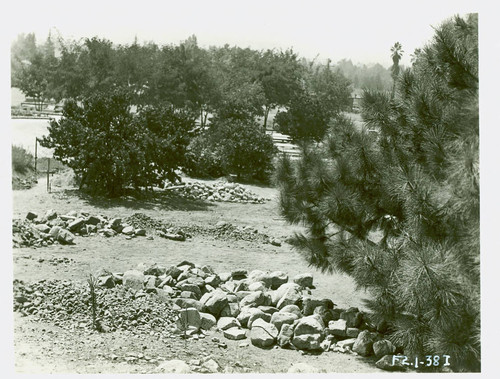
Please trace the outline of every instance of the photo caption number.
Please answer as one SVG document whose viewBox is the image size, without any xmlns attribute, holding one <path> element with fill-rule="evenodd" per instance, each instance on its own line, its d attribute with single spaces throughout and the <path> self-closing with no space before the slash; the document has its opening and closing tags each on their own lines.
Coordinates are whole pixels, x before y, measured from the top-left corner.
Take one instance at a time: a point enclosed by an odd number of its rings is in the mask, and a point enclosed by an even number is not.
<svg viewBox="0 0 500 379">
<path fill-rule="evenodd" d="M 427 363 L 426 366 L 431 366 L 432 364 L 432 357 L 431 355 L 427 355 L 426 358 Z"/>
<path fill-rule="evenodd" d="M 440 356 L 436 355 L 435 357 L 434 355 L 433 361 L 433 365 L 435 366 L 439 366 L 439 364 Z"/>
</svg>

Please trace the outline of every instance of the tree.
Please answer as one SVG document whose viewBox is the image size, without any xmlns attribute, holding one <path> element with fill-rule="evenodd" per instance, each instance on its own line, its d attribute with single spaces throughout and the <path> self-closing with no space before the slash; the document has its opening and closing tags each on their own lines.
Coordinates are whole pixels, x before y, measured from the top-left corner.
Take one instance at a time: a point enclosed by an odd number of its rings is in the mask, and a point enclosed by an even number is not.
<svg viewBox="0 0 500 379">
<path fill-rule="evenodd" d="M 419 52 L 411 68 L 398 75 L 394 99 L 385 93 L 367 92 L 363 98 L 363 118 L 373 132 L 356 129 L 349 119 L 340 119 L 333 126 L 324 149 L 305 149 L 303 158 L 295 165 L 283 157 L 277 171 L 281 211 L 288 221 L 306 225 L 307 233 L 296 235 L 294 243 L 310 263 L 326 271 L 338 270 L 352 276 L 358 285 L 369 290 L 371 297 L 366 303 L 373 313 L 370 319 L 379 327 L 388 322 L 388 337 L 409 356 L 450 354 L 451 369 L 458 371 L 480 371 L 479 195 L 478 60 L 477 15 L 469 15 L 464 19 L 457 16 L 438 27 L 432 42 Z"/>
<path fill-rule="evenodd" d="M 393 81 L 392 96 L 394 96 L 394 93 L 397 80 L 400 71 L 399 62 L 401 58 L 403 53 L 402 46 L 399 42 L 396 42 L 391 48 L 391 57 L 393 61 L 393 65 L 391 67 L 391 73 Z"/>
<path fill-rule="evenodd" d="M 131 93 L 119 88 L 110 92 L 99 92 L 85 99 L 79 104 L 71 99 L 64 105 L 62 119 L 52 120 L 49 127 L 49 135 L 42 140 L 42 146 L 54 149 L 54 157 L 71 167 L 81 179 L 81 188 L 86 185 L 93 194 L 102 194 L 112 197 L 123 195 L 126 186 L 145 187 L 162 184 L 165 179 L 175 179 L 174 171 L 183 163 L 184 151 L 190 137 L 188 132 L 193 126 L 193 120 L 169 107 L 149 107 L 141 110 L 139 114 L 134 116 L 130 111 L 131 101 Z"/>
</svg>

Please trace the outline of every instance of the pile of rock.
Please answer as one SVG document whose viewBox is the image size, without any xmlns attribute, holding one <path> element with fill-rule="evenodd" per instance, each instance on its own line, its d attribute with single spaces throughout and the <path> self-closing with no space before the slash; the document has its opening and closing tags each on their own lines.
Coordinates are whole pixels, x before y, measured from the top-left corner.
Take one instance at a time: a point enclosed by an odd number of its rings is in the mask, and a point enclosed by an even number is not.
<svg viewBox="0 0 500 379">
<path fill-rule="evenodd" d="M 186 260 L 177 265 L 169 267 L 154 265 L 144 270 L 140 269 L 130 270 L 119 276 L 124 287 L 155 294 L 162 298 L 171 299 L 179 311 L 178 329 L 183 331 L 187 336 L 217 328 L 227 339 L 236 340 L 249 338 L 252 344 L 265 349 L 274 345 L 286 348 L 310 351 L 331 351 L 349 353 L 353 352 L 363 356 L 395 354 L 395 347 L 379 333 L 362 312 L 356 308 L 342 309 L 336 308 L 332 300 L 312 296 L 313 276 L 307 273 L 295 276 L 291 282 L 285 272 L 278 271 L 272 272 L 236 270 L 230 273 L 217 273 L 209 266 L 198 266 Z M 115 275 L 109 274 L 100 278 L 101 284 L 110 287 L 115 286 Z"/>
<path fill-rule="evenodd" d="M 51 322 L 67 330 L 94 330 L 93 323 L 89 287 L 87 283 L 76 283 L 68 281 L 52 280 L 48 281 L 44 280 L 28 284 L 14 279 L 14 310 L 25 316 L 31 315 L 35 320 Z M 96 288 L 98 325 L 101 331 L 126 330 L 136 335 L 156 333 L 160 336 L 167 337 L 175 334 L 175 320 L 177 316 L 171 305 L 159 300 L 157 295 L 134 291 L 122 286 L 117 286 L 113 288 Z"/>
<path fill-rule="evenodd" d="M 203 200 L 215 202 L 255 203 L 263 203 L 271 200 L 269 199 L 263 198 L 246 189 L 241 185 L 236 183 L 222 182 L 216 182 L 213 184 L 209 184 L 195 181 L 197 182 L 186 182 L 185 185 L 172 187 L 171 191 L 175 191 L 180 195 L 188 199 L 195 200 Z"/>
<path fill-rule="evenodd" d="M 78 212 L 74 211 L 69 212 L 63 215 L 58 215 L 56 211 L 52 210 L 48 210 L 43 217 L 39 217 L 35 212 L 28 212 L 24 220 L 13 220 L 13 241 L 14 247 L 46 246 L 57 242 L 61 244 L 74 244 L 75 235 L 87 236 L 85 235 L 100 235 L 108 237 L 114 236 L 120 233 L 125 235 L 129 238 L 146 235 L 146 230 L 142 228 L 137 228 L 124 222 L 119 218 L 110 218 L 100 215 L 92 215 L 83 211 Z"/>
</svg>

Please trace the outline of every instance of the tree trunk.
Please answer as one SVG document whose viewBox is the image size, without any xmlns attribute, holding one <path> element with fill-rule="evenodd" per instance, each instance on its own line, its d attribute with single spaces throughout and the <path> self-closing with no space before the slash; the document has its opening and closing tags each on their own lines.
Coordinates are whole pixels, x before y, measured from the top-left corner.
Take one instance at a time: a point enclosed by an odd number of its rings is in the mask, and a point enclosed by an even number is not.
<svg viewBox="0 0 500 379">
<path fill-rule="evenodd" d="M 266 104 L 265 108 L 264 117 L 264 122 L 263 126 L 264 130 L 266 130 L 268 117 L 270 110 L 271 109 L 269 105 L 268 107 Z"/>
</svg>

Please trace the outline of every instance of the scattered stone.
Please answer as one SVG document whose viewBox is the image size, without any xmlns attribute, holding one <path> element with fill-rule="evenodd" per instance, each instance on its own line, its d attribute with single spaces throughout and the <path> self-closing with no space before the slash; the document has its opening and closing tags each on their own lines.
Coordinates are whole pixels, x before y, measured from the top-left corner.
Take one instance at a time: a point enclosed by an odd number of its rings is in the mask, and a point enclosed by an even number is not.
<svg viewBox="0 0 500 379">
<path fill-rule="evenodd" d="M 209 360 L 205 362 L 202 364 L 202 368 L 206 369 L 209 373 L 215 373 L 219 372 L 220 368 L 219 364 L 213 359 L 209 359 Z"/>
<path fill-rule="evenodd" d="M 363 320 L 363 316 L 361 312 L 359 312 L 358 308 L 350 308 L 346 311 L 340 314 L 340 318 L 346 320 L 348 328 L 349 327 L 356 328 L 360 327 Z"/>
<path fill-rule="evenodd" d="M 129 270 L 124 273 L 123 278 L 123 285 L 128 288 L 131 288 L 135 290 L 142 290 L 145 279 L 143 272 L 136 270 Z"/>
<path fill-rule="evenodd" d="M 64 229 L 61 228 L 58 233 L 57 240 L 62 244 L 73 244 L 75 236 L 70 232 L 68 230 Z"/>
<path fill-rule="evenodd" d="M 348 339 L 345 339 L 337 342 L 336 345 L 341 348 L 346 349 L 348 348 L 351 349 L 356 341 L 356 338 L 352 338 Z"/>
<path fill-rule="evenodd" d="M 373 354 L 373 346 L 375 339 L 371 332 L 367 331 L 368 330 L 363 330 L 358 336 L 353 346 L 353 351 L 363 356 L 368 356 Z"/>
<path fill-rule="evenodd" d="M 295 374 L 306 373 L 313 374 L 320 373 L 321 371 L 315 367 L 310 365 L 306 363 L 295 363 L 288 369 L 287 373 L 291 374 Z"/>
<path fill-rule="evenodd" d="M 49 233 L 51 229 L 51 227 L 46 224 L 38 224 L 33 227 L 39 231 L 39 232 L 44 233 Z"/>
<path fill-rule="evenodd" d="M 203 302 L 208 310 L 208 312 L 217 317 L 219 316 L 221 312 L 228 303 L 228 300 L 225 293 L 221 290 L 218 289 L 209 293 L 209 297 Z"/>
<path fill-rule="evenodd" d="M 242 308 L 245 307 L 256 307 L 262 305 L 270 305 L 271 300 L 269 296 L 263 292 L 262 291 L 258 291 L 250 294 L 246 296 L 240 301 L 240 305 Z"/>
<path fill-rule="evenodd" d="M 298 317 L 296 314 L 283 312 L 280 311 L 273 314 L 270 321 L 278 330 L 279 332 L 281 329 L 283 324 L 293 324 L 296 319 L 297 321 Z"/>
<path fill-rule="evenodd" d="M 288 282 L 288 275 L 285 273 L 281 271 L 274 271 L 269 275 L 271 278 L 271 289 L 275 290 L 279 288 L 282 285 Z"/>
<path fill-rule="evenodd" d="M 216 324 L 217 323 L 216 318 L 212 315 L 208 313 L 200 312 L 200 316 L 201 320 L 200 321 L 200 325 L 201 329 L 205 330 L 209 330 L 213 328 Z"/>
<path fill-rule="evenodd" d="M 396 352 L 396 348 L 389 340 L 385 339 L 373 343 L 373 349 L 374 353 L 377 358 L 380 358 L 386 355 L 391 355 L 395 353 Z"/>
<path fill-rule="evenodd" d="M 271 315 L 279 311 L 279 309 L 275 307 L 271 306 L 267 306 L 261 305 L 262 306 L 258 306 L 258 309 L 262 310 L 263 312 Z"/>
<path fill-rule="evenodd" d="M 204 304 L 199 301 L 194 299 L 184 298 L 177 298 L 174 300 L 174 304 L 175 304 L 182 308 L 194 308 L 201 312 L 205 311 L 206 308 Z"/>
<path fill-rule="evenodd" d="M 247 328 L 251 329 L 252 325 L 255 320 L 260 319 L 264 320 L 266 322 L 270 322 L 272 316 L 266 313 L 257 308 L 258 310 L 258 312 L 256 311 L 251 314 L 248 320 L 247 324 Z"/>
<path fill-rule="evenodd" d="M 294 329 L 293 325 L 289 324 L 282 324 L 282 325 L 277 341 L 279 346 L 285 348 L 290 346 L 294 346 L 292 344 L 293 333 Z"/>
<path fill-rule="evenodd" d="M 218 320 L 217 324 L 217 328 L 221 330 L 224 330 L 235 327 L 239 327 L 241 326 L 237 319 L 233 317 L 222 317 Z"/>
<path fill-rule="evenodd" d="M 258 347 L 264 348 L 272 346 L 275 343 L 279 333 L 275 326 L 260 319 L 258 319 L 253 322 L 252 327 L 250 331 L 250 337 L 252 344 Z"/>
<path fill-rule="evenodd" d="M 68 230 L 72 231 L 73 232 L 78 230 L 81 229 L 82 226 L 84 226 L 85 222 L 82 218 L 78 218 L 68 224 Z"/>
<path fill-rule="evenodd" d="M 45 213 L 44 218 L 44 219 L 48 220 L 52 220 L 57 218 L 57 214 L 54 210 L 50 209 Z"/>
<path fill-rule="evenodd" d="M 125 235 L 133 235 L 135 232 L 135 230 L 133 226 L 127 226 L 122 229 L 121 233 Z"/>
<path fill-rule="evenodd" d="M 347 328 L 346 332 L 346 336 L 348 337 L 352 337 L 356 338 L 359 334 L 360 333 L 360 329 L 356 328 Z"/>
<path fill-rule="evenodd" d="M 294 282 L 300 286 L 310 288 L 314 287 L 313 286 L 313 275 L 309 273 L 303 273 L 305 274 L 300 274 L 295 276 L 293 280 Z"/>
<path fill-rule="evenodd" d="M 321 348 L 320 345 L 324 338 L 323 329 L 324 331 L 325 327 L 320 317 L 315 315 L 304 317 L 298 321 L 294 331 L 294 335 L 292 341 L 293 345 L 299 349 L 304 350 L 318 350 Z"/>
<path fill-rule="evenodd" d="M 239 315 L 240 311 L 240 307 L 238 303 L 234 303 L 228 302 L 228 303 L 223 309 L 220 314 L 221 317 L 236 317 Z"/>
<path fill-rule="evenodd" d="M 328 324 L 328 329 L 329 333 L 335 336 L 341 337 L 345 337 L 346 335 L 347 325 L 345 320 L 341 319 L 340 319 L 336 321 L 330 321 Z"/>
<path fill-rule="evenodd" d="M 300 308 L 296 305 L 295 305 L 291 304 L 293 305 L 288 305 L 283 307 L 280 311 L 286 313 L 292 313 L 296 315 L 297 315 L 298 318 L 302 318 L 303 316 L 303 315 L 300 310 Z"/>
<path fill-rule="evenodd" d="M 223 332 L 225 338 L 233 340 L 238 340 L 245 339 L 246 335 L 245 330 L 242 329 L 238 327 L 231 327 Z"/>
<path fill-rule="evenodd" d="M 200 313 L 197 309 L 193 308 L 189 308 L 185 309 L 181 309 L 179 312 L 179 318 L 177 322 L 177 329 L 184 331 L 191 330 L 198 331 L 201 326 L 201 317 Z"/>
<path fill-rule="evenodd" d="M 37 218 L 39 216 L 36 213 L 32 212 L 28 212 L 26 216 L 26 219 L 30 221 L 31 221 Z"/>
</svg>

